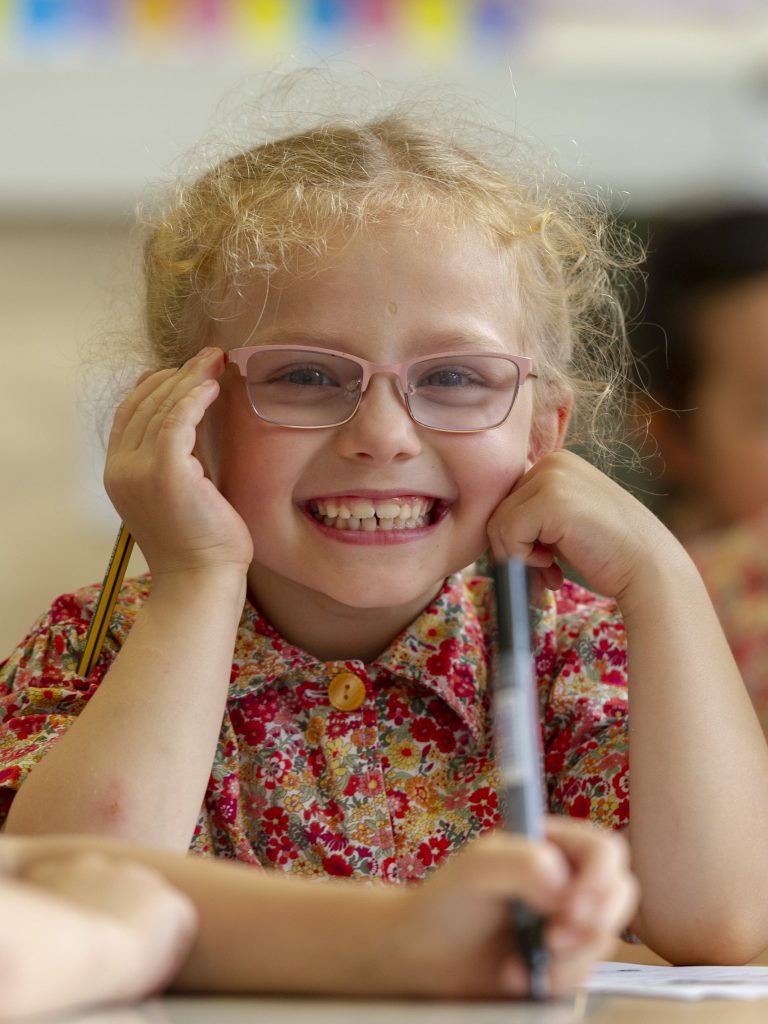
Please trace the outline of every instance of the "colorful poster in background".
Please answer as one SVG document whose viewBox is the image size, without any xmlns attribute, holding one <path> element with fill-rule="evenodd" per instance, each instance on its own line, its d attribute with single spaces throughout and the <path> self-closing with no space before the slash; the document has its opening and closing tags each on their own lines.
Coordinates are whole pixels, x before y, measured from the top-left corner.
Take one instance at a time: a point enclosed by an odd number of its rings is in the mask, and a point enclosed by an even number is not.
<svg viewBox="0 0 768 1024">
<path fill-rule="evenodd" d="M 74 55 L 94 56 L 146 50 L 221 54 L 228 52 L 273 53 L 304 45 L 321 52 L 338 53 L 348 48 L 363 46 L 397 54 L 451 58 L 460 53 L 507 49 L 514 44 L 529 19 L 535 0 L 0 0 L 0 55 L 21 60 L 57 59 Z"/>
</svg>

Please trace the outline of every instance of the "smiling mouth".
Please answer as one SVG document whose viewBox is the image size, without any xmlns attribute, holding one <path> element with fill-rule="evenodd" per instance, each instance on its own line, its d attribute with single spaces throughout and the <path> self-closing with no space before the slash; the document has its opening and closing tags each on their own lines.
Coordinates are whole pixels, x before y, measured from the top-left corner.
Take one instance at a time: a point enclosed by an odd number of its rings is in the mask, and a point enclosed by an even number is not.
<svg viewBox="0 0 768 1024">
<path fill-rule="evenodd" d="M 332 529 L 366 532 L 411 530 L 427 527 L 437 520 L 438 499 L 418 496 L 376 500 L 365 498 L 347 497 L 313 500 L 308 503 L 309 510 L 315 520 Z"/>
</svg>

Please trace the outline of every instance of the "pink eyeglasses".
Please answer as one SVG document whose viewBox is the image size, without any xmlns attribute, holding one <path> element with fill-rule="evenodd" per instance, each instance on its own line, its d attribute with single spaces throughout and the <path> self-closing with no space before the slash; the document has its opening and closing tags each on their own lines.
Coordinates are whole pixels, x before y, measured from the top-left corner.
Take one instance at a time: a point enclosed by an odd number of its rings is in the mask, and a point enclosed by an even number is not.
<svg viewBox="0 0 768 1024">
<path fill-rule="evenodd" d="M 267 422 L 293 428 L 314 429 L 340 425 L 351 419 L 358 409 L 370 381 L 375 374 L 386 374 L 397 378 L 401 397 L 412 419 L 422 426 L 443 431 L 466 433 L 487 430 L 499 425 L 508 417 L 520 388 L 528 377 L 535 378 L 531 358 L 492 352 L 449 352 L 388 364 L 374 363 L 343 352 L 311 347 L 276 345 L 235 348 L 227 354 L 227 360 L 236 366 L 244 378 L 250 402 L 257 415 Z"/>
</svg>

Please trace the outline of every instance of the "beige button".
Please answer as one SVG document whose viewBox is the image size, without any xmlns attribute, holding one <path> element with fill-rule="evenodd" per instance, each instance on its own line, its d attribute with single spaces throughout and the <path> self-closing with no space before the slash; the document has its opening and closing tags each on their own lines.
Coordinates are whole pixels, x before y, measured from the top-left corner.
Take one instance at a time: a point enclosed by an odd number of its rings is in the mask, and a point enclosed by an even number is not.
<svg viewBox="0 0 768 1024">
<path fill-rule="evenodd" d="M 328 687 L 328 694 L 330 702 L 337 710 L 346 711 L 353 711 L 359 708 L 364 703 L 366 696 L 366 688 L 363 680 L 353 673 L 343 672 L 333 678 Z"/>
</svg>

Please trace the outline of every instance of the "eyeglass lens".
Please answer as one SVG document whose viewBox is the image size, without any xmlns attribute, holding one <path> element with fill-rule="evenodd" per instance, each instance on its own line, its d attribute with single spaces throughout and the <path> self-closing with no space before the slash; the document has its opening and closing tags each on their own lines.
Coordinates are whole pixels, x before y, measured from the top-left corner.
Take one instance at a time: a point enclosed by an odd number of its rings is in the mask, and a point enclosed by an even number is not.
<svg viewBox="0 0 768 1024">
<path fill-rule="evenodd" d="M 296 349 L 276 351 L 256 351 L 248 357 L 246 381 L 249 397 L 254 410 L 263 418 L 277 424 L 299 427 L 331 426 L 345 421 L 353 415 L 361 399 L 362 366 L 350 358 Z M 414 362 L 407 370 L 406 402 L 413 418 L 422 425 L 439 429 L 458 431 L 483 430 L 503 422 L 512 407 L 518 389 L 519 375 L 517 365 L 502 356 L 466 354 L 459 357 L 438 357 Z"/>
</svg>

